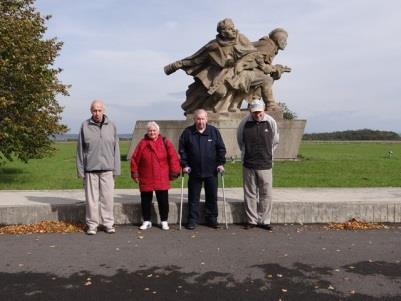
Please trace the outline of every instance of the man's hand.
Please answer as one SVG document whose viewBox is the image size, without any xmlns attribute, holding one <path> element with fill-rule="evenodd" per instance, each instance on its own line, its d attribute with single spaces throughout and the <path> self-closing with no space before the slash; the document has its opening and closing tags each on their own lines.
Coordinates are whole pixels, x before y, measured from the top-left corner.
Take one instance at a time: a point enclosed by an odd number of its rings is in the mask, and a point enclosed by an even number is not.
<svg viewBox="0 0 401 301">
<path fill-rule="evenodd" d="M 224 166 L 223 165 L 219 165 L 217 168 L 217 170 L 219 173 L 223 173 L 224 171 Z"/>
</svg>

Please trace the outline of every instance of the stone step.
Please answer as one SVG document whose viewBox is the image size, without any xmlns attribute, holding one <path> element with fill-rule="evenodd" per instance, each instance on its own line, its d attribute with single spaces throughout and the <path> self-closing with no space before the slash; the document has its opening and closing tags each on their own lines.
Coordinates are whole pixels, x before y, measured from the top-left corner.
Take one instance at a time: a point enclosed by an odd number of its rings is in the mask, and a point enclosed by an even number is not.
<svg viewBox="0 0 401 301">
<path fill-rule="evenodd" d="M 275 188 L 274 193 L 272 224 L 313 223 L 321 223 L 342 222 L 355 218 L 370 222 L 380 222 L 397 223 L 401 222 L 401 188 Z M 0 224 L 26 224 L 38 222 L 44 220 L 56 220 L 74 222 L 84 222 L 85 212 L 84 190 L 63 190 L 61 191 L 0 191 Z M 114 211 L 116 224 L 138 224 L 142 222 L 139 190 L 135 189 L 120 189 L 115 191 L 115 200 Z M 241 188 L 230 188 L 225 190 L 227 219 L 227 223 L 246 223 L 243 200 L 243 193 Z M 170 206 L 169 223 L 178 223 L 179 219 L 180 199 L 180 189 L 171 189 L 169 195 Z M 219 211 L 219 222 L 224 224 L 224 207 L 220 188 L 218 205 Z M 183 207 L 183 223 L 186 223 L 187 205 L 187 195 L 185 189 Z M 153 210 L 153 222 L 158 223 L 159 219 L 156 201 L 154 197 Z M 202 194 L 200 208 L 200 222 L 203 222 L 204 197 Z"/>
</svg>

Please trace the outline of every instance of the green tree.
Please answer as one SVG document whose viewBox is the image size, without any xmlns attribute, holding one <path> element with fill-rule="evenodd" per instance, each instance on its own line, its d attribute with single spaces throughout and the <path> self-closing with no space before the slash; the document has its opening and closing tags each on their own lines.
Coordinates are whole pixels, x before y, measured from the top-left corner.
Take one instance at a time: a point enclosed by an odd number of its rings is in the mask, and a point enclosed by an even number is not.
<svg viewBox="0 0 401 301">
<path fill-rule="evenodd" d="M 297 114 L 289 109 L 285 102 L 279 102 L 278 104 L 281 108 L 283 112 L 283 118 L 287 120 L 292 120 L 296 118 L 297 118 Z"/>
<path fill-rule="evenodd" d="M 9 160 L 15 157 L 25 162 L 30 159 L 43 157 L 51 153 L 54 149 L 51 137 L 67 131 L 67 127 L 61 123 L 61 113 L 63 109 L 56 100 L 57 94 L 68 95 L 67 86 L 61 83 L 57 77 L 61 70 L 52 66 L 63 44 L 55 38 L 47 39 L 44 36 L 46 29 L 45 23 L 51 16 L 43 16 L 34 8 L 34 0 L 0 0 L 0 161 Z"/>
</svg>

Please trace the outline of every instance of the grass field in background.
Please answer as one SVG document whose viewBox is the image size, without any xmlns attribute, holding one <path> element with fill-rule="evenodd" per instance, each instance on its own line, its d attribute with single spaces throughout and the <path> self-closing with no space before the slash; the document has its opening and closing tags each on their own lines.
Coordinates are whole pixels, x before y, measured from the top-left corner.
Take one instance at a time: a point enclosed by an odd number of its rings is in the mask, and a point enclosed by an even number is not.
<svg viewBox="0 0 401 301">
<path fill-rule="evenodd" d="M 308 142 L 301 145 L 299 161 L 279 161 L 274 163 L 274 186 L 279 187 L 401 187 L 401 143 L 374 143 L 370 142 L 344 143 L 312 143 Z M 18 161 L 8 162 L 0 168 L 0 189 L 71 189 L 82 188 L 82 181 L 76 178 L 75 159 L 75 142 L 60 142 L 56 144 L 57 151 L 53 157 L 37 160 L 32 160 L 27 164 Z M 129 167 L 129 162 L 125 160 L 129 142 L 125 141 L 121 144 L 122 164 L 122 175 L 117 177 L 116 188 L 137 188 L 130 178 Z M 226 163 L 225 183 L 226 187 L 242 187 L 242 178 L 241 163 Z M 180 187 L 180 179 L 173 183 L 173 187 Z M 388 155 L 392 150 L 392 157 Z"/>
</svg>

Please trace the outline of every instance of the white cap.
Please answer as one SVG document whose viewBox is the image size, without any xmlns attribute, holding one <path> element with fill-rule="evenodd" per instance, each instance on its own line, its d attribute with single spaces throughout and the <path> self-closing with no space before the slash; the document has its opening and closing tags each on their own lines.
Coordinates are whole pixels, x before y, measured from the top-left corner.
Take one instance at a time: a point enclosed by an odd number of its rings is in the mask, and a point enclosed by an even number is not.
<svg viewBox="0 0 401 301">
<path fill-rule="evenodd" d="M 252 102 L 249 103 L 249 108 L 250 112 L 260 112 L 265 110 L 265 105 L 263 100 L 261 99 L 257 99 Z"/>
</svg>

